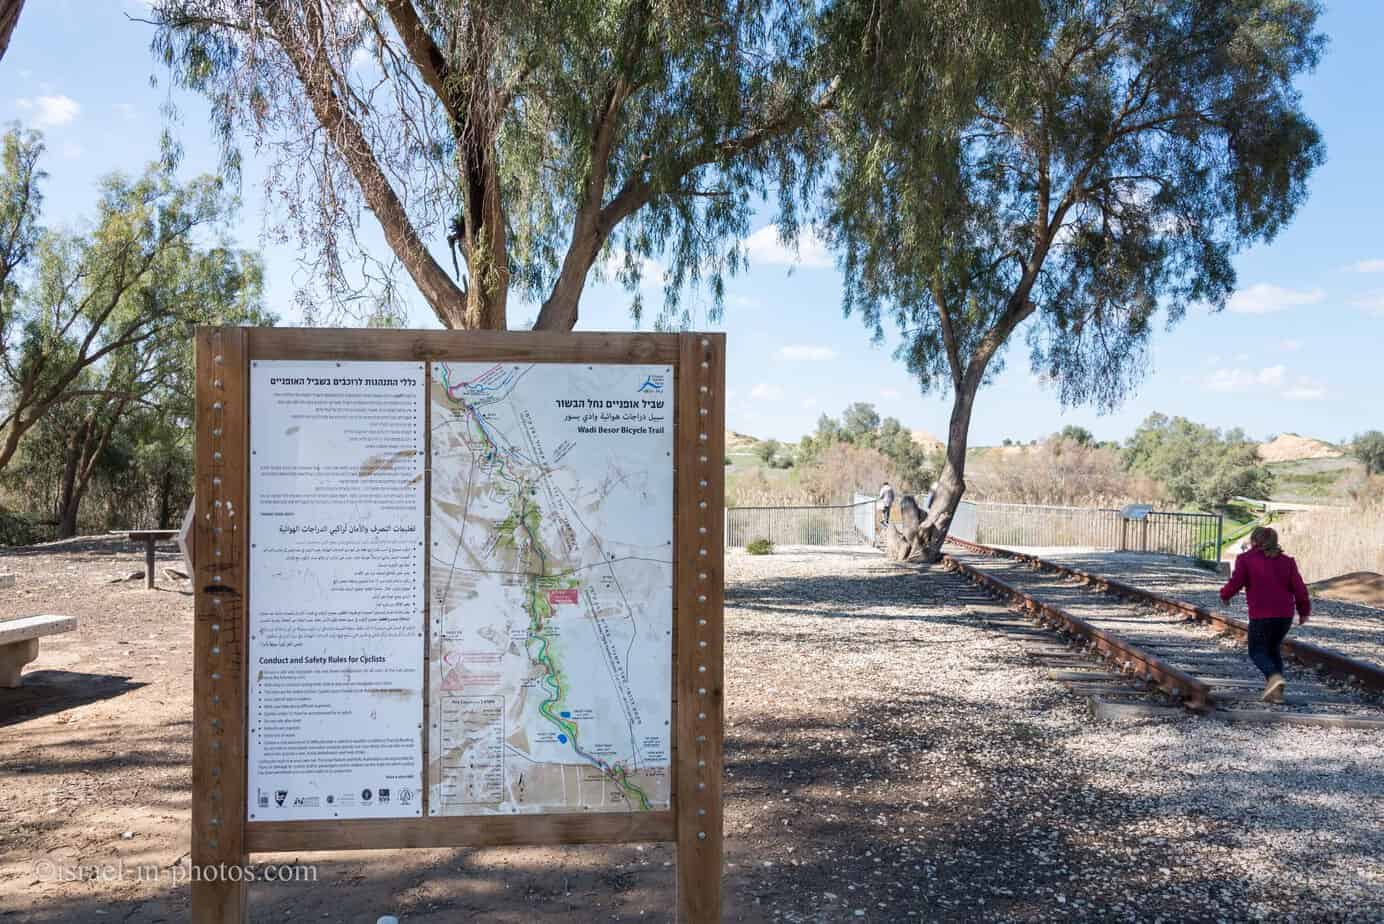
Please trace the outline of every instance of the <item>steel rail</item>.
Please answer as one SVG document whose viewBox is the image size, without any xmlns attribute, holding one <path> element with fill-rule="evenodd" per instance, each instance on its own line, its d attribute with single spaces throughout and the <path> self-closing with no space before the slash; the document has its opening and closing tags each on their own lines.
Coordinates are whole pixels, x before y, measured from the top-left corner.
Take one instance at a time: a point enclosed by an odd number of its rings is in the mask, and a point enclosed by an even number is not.
<svg viewBox="0 0 1384 924">
<path fill-rule="evenodd" d="M 1043 603 L 1027 593 L 952 556 L 943 555 L 943 560 L 947 567 L 959 572 L 973 582 L 998 592 L 1016 602 L 1026 611 L 1034 614 L 1043 622 L 1053 624 L 1087 641 L 1103 655 L 1112 660 L 1124 660 L 1126 666 L 1132 665 L 1134 674 L 1151 681 L 1158 687 L 1181 701 L 1187 709 L 1200 713 L 1208 712 L 1216 707 L 1209 685 L 1111 633 L 1098 628 L 1058 607 Z"/>
<path fill-rule="evenodd" d="M 1230 631 L 1242 638 L 1247 638 L 1249 629 L 1246 621 L 1184 601 L 1163 596 L 1119 580 L 1011 550 L 981 545 L 949 537 L 947 541 L 975 553 L 1023 561 L 1036 568 L 1080 579 L 1098 589 L 1116 596 L 1140 602 L 1161 610 L 1211 624 Z M 1384 668 L 1348 656 L 1312 643 L 1290 638 L 1284 640 L 1281 647 L 1285 654 L 1307 667 L 1321 669 L 1335 678 L 1355 681 L 1371 691 L 1384 692 Z"/>
</svg>

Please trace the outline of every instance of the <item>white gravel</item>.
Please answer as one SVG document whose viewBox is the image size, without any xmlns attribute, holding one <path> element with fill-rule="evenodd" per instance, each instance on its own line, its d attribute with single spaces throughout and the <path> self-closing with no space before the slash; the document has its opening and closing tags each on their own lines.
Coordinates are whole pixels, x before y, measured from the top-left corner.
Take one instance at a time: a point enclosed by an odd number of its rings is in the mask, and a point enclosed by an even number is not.
<svg viewBox="0 0 1384 924">
<path fill-rule="evenodd" d="M 1187 717 L 1112 725 L 1092 724 L 1081 701 L 1023 657 L 1011 640 L 981 626 L 963 608 L 979 593 L 955 574 L 893 565 L 869 550 L 781 548 L 772 556 L 727 556 L 728 853 L 737 863 L 728 911 L 736 918 L 795 921 L 874 920 L 1093 920 L 1156 921 L 1265 919 L 1384 921 L 1384 733 L 1289 726 L 1235 726 Z"/>
</svg>

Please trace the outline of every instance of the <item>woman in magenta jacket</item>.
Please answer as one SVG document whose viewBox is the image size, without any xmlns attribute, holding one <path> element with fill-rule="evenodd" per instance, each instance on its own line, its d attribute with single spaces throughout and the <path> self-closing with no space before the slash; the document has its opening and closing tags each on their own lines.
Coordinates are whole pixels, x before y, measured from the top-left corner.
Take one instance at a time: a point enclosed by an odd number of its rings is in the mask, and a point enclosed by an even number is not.
<svg viewBox="0 0 1384 924">
<path fill-rule="evenodd" d="M 1310 596 L 1294 559 L 1282 553 L 1276 531 L 1267 527 L 1258 527 L 1251 534 L 1250 549 L 1236 558 L 1232 576 L 1219 592 L 1222 602 L 1227 603 L 1243 588 L 1246 592 L 1249 615 L 1249 657 L 1266 677 L 1263 701 L 1281 704 L 1285 685 L 1280 645 L 1290 630 L 1295 609 L 1301 625 L 1307 623 L 1311 610 Z"/>
</svg>

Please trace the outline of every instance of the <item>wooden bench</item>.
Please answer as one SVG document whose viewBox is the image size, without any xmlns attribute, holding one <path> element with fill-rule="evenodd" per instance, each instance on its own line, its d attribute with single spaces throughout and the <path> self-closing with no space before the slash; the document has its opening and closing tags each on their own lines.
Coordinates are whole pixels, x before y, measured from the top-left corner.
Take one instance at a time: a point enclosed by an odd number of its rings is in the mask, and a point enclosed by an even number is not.
<svg viewBox="0 0 1384 924">
<path fill-rule="evenodd" d="M 12 688 L 20 686 L 20 675 L 24 665 L 34 660 L 38 653 L 38 641 L 40 637 L 76 630 L 77 618 L 58 615 L 36 615 L 0 622 L 0 688 Z"/>
</svg>

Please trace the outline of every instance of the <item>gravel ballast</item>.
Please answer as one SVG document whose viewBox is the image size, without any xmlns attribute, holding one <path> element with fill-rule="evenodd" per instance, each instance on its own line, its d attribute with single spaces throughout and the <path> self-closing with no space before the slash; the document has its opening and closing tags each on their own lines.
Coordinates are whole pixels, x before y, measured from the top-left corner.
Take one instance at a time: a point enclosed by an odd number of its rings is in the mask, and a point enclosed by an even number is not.
<svg viewBox="0 0 1384 924">
<path fill-rule="evenodd" d="M 1379 920 L 1384 914 L 1384 741 L 1379 732 L 1211 723 L 1191 717 L 1113 725 L 1090 723 L 1083 700 L 1050 680 L 1003 635 L 983 629 L 963 607 L 979 593 L 955 574 L 898 567 L 869 551 L 784 549 L 772 556 L 729 556 L 728 653 L 730 848 L 732 858 L 755 857 L 752 868 L 735 870 L 740 913 L 747 893 L 773 918 L 799 921 L 869 919 L 1215 921 L 1291 917 L 1297 920 Z"/>
</svg>

